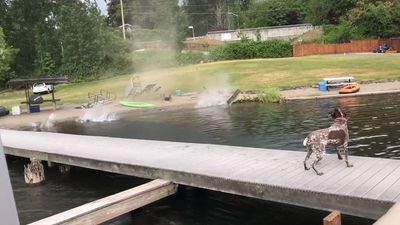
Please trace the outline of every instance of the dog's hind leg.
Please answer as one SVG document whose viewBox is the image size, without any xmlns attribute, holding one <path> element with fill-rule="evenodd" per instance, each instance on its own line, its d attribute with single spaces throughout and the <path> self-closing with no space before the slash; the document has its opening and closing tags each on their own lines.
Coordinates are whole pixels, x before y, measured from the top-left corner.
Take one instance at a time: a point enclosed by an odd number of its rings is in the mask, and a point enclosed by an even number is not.
<svg viewBox="0 0 400 225">
<path fill-rule="evenodd" d="M 339 149 L 338 147 L 335 148 L 337 152 L 338 159 L 341 160 L 343 159 Z"/>
<path fill-rule="evenodd" d="M 304 166 L 305 170 L 309 170 L 311 168 L 307 167 L 307 161 L 310 157 L 312 153 L 312 151 L 311 147 L 307 146 L 307 152 L 304 162 Z"/>
<path fill-rule="evenodd" d="M 316 169 L 316 165 L 319 164 L 317 163 L 323 159 L 319 157 L 313 162 L 312 166 L 313 170 L 318 174 L 316 175 L 323 175 L 323 172 L 320 172 Z"/>
<path fill-rule="evenodd" d="M 353 167 L 353 163 L 352 165 L 348 160 L 348 144 L 347 142 L 342 146 L 344 147 L 345 155 L 345 160 L 347 167 Z"/>
<path fill-rule="evenodd" d="M 318 175 L 323 175 L 323 173 L 318 171 L 316 168 L 316 165 L 322 160 L 323 156 L 325 153 L 325 148 L 326 146 L 324 144 L 320 143 L 317 145 L 313 147 L 315 147 L 314 151 L 316 158 L 317 159 L 313 162 L 312 167 L 317 174 Z"/>
</svg>

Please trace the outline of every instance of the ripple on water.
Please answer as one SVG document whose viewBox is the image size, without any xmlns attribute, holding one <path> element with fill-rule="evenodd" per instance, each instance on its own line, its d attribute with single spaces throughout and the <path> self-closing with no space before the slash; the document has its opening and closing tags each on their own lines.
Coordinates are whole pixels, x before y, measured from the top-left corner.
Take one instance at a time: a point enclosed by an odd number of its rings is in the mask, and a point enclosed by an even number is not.
<svg viewBox="0 0 400 225">
<path fill-rule="evenodd" d="M 375 156 L 379 156 L 387 154 L 387 152 L 378 152 L 374 153 Z"/>
<path fill-rule="evenodd" d="M 374 129 L 371 127 L 366 127 L 361 129 L 364 131 L 368 131 Z"/>
<path fill-rule="evenodd" d="M 386 134 L 381 134 L 379 135 L 375 135 L 367 136 L 352 138 L 351 137 L 350 141 L 357 141 L 367 139 L 374 139 L 384 137 L 388 137 L 388 135 Z M 370 142 L 373 143 L 377 143 L 375 142 Z"/>
</svg>

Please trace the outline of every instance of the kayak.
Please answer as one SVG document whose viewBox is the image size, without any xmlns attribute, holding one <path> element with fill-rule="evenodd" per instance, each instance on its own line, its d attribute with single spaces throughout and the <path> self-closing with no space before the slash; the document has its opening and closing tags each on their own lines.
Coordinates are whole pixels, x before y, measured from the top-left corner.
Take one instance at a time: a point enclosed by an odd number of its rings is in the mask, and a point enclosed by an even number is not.
<svg viewBox="0 0 400 225">
<path fill-rule="evenodd" d="M 358 84 L 350 84 L 352 85 L 348 85 L 340 89 L 339 88 L 339 93 L 342 94 L 355 93 L 359 91 L 360 89 L 360 85 Z"/>
<path fill-rule="evenodd" d="M 122 101 L 120 101 L 120 104 L 124 106 L 130 107 L 141 108 L 150 108 L 154 107 L 154 105 L 149 103 L 139 102 Z"/>
</svg>

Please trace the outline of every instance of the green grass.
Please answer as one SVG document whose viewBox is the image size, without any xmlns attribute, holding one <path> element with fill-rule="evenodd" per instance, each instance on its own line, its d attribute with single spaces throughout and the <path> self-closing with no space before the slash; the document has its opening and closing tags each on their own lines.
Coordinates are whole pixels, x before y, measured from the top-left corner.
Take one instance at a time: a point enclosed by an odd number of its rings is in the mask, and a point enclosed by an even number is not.
<svg viewBox="0 0 400 225">
<path fill-rule="evenodd" d="M 180 89 L 185 92 L 194 91 L 200 91 L 204 87 L 209 88 L 216 87 L 221 88 L 225 87 L 238 88 L 244 90 L 254 89 L 255 90 L 262 90 L 266 87 L 281 88 L 308 86 L 315 84 L 325 77 L 351 75 L 355 77 L 357 81 L 363 81 L 370 80 L 374 81 L 387 80 L 400 80 L 400 55 L 371 55 L 338 55 L 272 59 L 241 60 L 235 61 L 227 61 L 201 64 L 144 72 L 139 74 L 142 85 L 156 83 L 162 87 L 161 93 L 169 93 L 176 89 Z M 105 89 L 117 94 L 118 98 L 123 98 L 125 88 L 131 76 L 125 75 L 113 78 L 91 82 L 58 86 L 57 87 L 56 97 L 62 99 L 62 103 L 83 103 L 87 101 L 87 92 L 97 92 L 101 89 Z M 0 104 L 8 107 L 15 105 L 24 100 L 24 96 L 23 91 L 15 91 L 0 94 Z"/>
<path fill-rule="evenodd" d="M 259 95 L 259 99 L 264 103 L 268 103 L 279 102 L 281 98 L 281 96 L 278 89 L 276 88 L 271 87 L 267 87 L 262 90 L 262 91 Z"/>
</svg>

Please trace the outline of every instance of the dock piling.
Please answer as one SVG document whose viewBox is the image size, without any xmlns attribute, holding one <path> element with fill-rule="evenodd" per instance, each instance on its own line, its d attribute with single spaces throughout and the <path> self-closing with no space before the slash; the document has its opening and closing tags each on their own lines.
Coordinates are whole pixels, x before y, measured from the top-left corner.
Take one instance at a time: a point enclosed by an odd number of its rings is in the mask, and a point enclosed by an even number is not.
<svg viewBox="0 0 400 225">
<path fill-rule="evenodd" d="M 64 165 L 62 164 L 58 166 L 59 170 L 60 173 L 64 175 L 69 174 L 71 169 L 71 166 L 69 165 Z"/>
<path fill-rule="evenodd" d="M 31 163 L 26 166 L 24 166 L 24 175 L 25 181 L 26 183 L 31 185 L 34 184 L 39 184 L 45 181 L 45 178 L 44 169 L 43 165 L 39 159 L 31 158 Z"/>
</svg>

